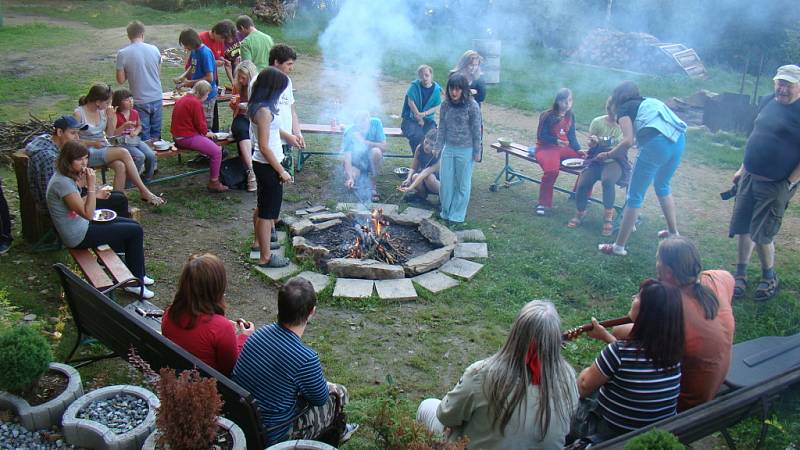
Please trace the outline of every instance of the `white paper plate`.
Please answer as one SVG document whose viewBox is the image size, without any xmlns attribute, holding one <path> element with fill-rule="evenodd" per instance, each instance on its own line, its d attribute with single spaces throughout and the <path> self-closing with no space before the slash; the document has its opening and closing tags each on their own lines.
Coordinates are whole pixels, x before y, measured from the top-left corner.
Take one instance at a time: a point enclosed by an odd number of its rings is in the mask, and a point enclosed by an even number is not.
<svg viewBox="0 0 800 450">
<path fill-rule="evenodd" d="M 562 161 L 561 164 L 563 167 L 572 168 L 581 168 L 585 165 L 585 160 L 580 158 L 570 158 Z"/>
<path fill-rule="evenodd" d="M 223 140 L 227 139 L 232 135 L 228 132 L 216 132 L 218 133 L 214 133 L 216 139 L 219 140 Z"/>
<path fill-rule="evenodd" d="M 96 209 L 93 216 L 92 220 L 96 222 L 106 222 L 114 220 L 117 216 L 117 213 L 112 210 L 108 209 Z"/>
<path fill-rule="evenodd" d="M 153 143 L 154 148 L 159 151 L 166 151 L 170 150 L 173 144 L 173 143 L 168 141 L 162 140 L 158 140 Z"/>
</svg>

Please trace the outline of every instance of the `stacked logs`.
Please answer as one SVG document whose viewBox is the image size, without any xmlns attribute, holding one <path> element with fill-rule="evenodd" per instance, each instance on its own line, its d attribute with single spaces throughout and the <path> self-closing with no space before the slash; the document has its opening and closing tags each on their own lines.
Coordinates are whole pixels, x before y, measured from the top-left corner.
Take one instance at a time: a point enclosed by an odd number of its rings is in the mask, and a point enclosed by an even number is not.
<svg viewBox="0 0 800 450">
<path fill-rule="evenodd" d="M 262 21 L 270 24 L 279 25 L 295 17 L 298 4 L 298 0 L 258 0 L 253 8 L 253 14 Z"/>
<path fill-rule="evenodd" d="M 53 129 L 52 124 L 52 120 L 42 120 L 30 114 L 30 119 L 26 122 L 0 122 L 0 161 L 4 163 L 10 162 L 12 153 L 25 147 L 25 145 L 37 135 L 51 133 Z"/>
<path fill-rule="evenodd" d="M 644 73 L 664 74 L 677 73 L 682 73 L 681 67 L 668 55 L 657 46 L 663 44 L 655 37 L 649 34 L 633 32 L 629 33 L 603 29 L 595 29 L 589 33 L 572 56 L 573 61 L 580 63 Z"/>
</svg>

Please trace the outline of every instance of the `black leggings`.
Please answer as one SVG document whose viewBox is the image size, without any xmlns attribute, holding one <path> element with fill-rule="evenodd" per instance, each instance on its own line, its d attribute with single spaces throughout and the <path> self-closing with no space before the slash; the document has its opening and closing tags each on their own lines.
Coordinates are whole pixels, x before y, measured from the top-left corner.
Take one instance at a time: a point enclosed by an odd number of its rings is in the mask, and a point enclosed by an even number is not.
<svg viewBox="0 0 800 450">
<path fill-rule="evenodd" d="M 425 120 L 423 126 L 421 126 L 415 121 L 404 118 L 401 123 L 401 129 L 404 136 L 408 139 L 412 154 L 415 152 L 417 147 L 422 143 L 427 132 L 431 129 L 437 126 L 435 122 L 430 120 Z"/>
<path fill-rule="evenodd" d="M 576 188 L 576 207 L 578 211 L 585 211 L 588 203 L 589 194 L 592 188 L 597 181 L 601 179 L 602 185 L 603 206 L 607 209 L 613 208 L 615 200 L 615 185 L 622 175 L 622 169 L 619 163 L 615 162 L 598 164 L 598 163 L 591 164 L 582 171 L 579 177 Z"/>
<path fill-rule="evenodd" d="M 249 140 L 250 138 L 249 130 L 250 126 L 250 120 L 245 116 L 241 115 L 237 115 L 233 120 L 231 127 L 231 132 L 233 138 L 237 143 L 243 140 Z"/>
<path fill-rule="evenodd" d="M 115 252 L 124 252 L 127 267 L 135 277 L 141 280 L 145 273 L 145 267 L 143 245 L 143 229 L 139 223 L 129 218 L 118 217 L 114 220 L 109 222 L 90 222 L 89 226 L 83 241 L 74 247 L 79 249 L 92 248 L 102 245 L 110 245 Z"/>
</svg>

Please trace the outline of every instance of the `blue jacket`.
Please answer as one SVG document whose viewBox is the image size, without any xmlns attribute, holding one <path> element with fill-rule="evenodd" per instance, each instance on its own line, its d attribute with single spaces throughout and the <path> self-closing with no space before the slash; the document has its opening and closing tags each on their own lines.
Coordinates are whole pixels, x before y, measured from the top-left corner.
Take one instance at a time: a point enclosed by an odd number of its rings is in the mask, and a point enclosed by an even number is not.
<svg viewBox="0 0 800 450">
<path fill-rule="evenodd" d="M 637 134 L 641 129 L 646 127 L 653 128 L 657 130 L 672 142 L 677 142 L 681 135 L 685 133 L 687 126 L 671 109 L 658 99 L 650 98 L 646 98 L 640 105 L 634 123 L 634 127 Z"/>
</svg>

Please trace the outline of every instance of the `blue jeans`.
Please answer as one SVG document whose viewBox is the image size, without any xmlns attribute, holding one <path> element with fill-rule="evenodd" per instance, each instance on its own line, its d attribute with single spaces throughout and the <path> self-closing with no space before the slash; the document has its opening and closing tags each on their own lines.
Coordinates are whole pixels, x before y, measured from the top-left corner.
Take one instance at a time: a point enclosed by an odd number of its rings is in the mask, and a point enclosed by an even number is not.
<svg viewBox="0 0 800 450">
<path fill-rule="evenodd" d="M 125 144 L 124 146 L 129 152 L 138 170 L 141 172 L 143 165 L 144 167 L 144 172 L 142 172 L 142 178 L 147 181 L 153 177 L 153 173 L 156 167 L 156 154 L 145 142 L 141 141 L 137 144 Z"/>
<path fill-rule="evenodd" d="M 647 189 L 652 182 L 657 197 L 665 197 L 671 193 L 670 182 L 680 162 L 685 146 L 685 135 L 681 134 L 678 140 L 674 143 L 660 134 L 641 147 L 633 168 L 629 185 L 626 202 L 626 208 L 640 208 L 644 200 Z"/>
<path fill-rule="evenodd" d="M 471 184 L 471 179 L 473 167 L 472 147 L 448 147 L 446 144 L 442 151 L 440 162 L 440 188 L 441 218 L 455 222 L 464 222 L 470 198 Z"/>
<path fill-rule="evenodd" d="M 159 100 L 142 104 L 135 104 L 134 107 L 139 113 L 142 128 L 141 137 L 142 140 L 157 139 L 161 139 L 162 111 L 162 100 Z"/>
</svg>

